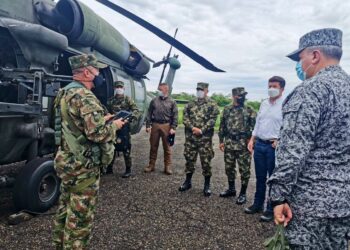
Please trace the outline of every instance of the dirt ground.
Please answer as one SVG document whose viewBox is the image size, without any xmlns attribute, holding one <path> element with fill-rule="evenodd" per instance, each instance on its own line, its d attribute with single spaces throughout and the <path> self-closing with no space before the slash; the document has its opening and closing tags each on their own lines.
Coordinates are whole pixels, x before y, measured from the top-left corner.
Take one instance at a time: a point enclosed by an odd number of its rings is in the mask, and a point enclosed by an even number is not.
<svg viewBox="0 0 350 250">
<path fill-rule="evenodd" d="M 248 203 L 243 206 L 236 205 L 233 199 L 220 198 L 218 194 L 227 187 L 227 181 L 224 170 L 223 153 L 218 150 L 218 136 L 214 136 L 215 157 L 212 162 L 213 175 L 212 180 L 212 197 L 203 197 L 202 191 L 204 182 L 199 162 L 197 162 L 197 170 L 193 178 L 193 188 L 185 193 L 179 193 L 178 188 L 184 179 L 184 166 L 183 147 L 184 141 L 183 128 L 179 128 L 176 138 L 176 143 L 173 149 L 173 165 L 174 175 L 168 176 L 163 174 L 163 154 L 160 148 L 155 172 L 148 174 L 142 172 L 148 162 L 149 146 L 147 134 L 143 131 L 132 138 L 133 176 L 127 180 L 120 177 L 124 169 L 122 157 L 118 158 L 115 163 L 114 174 L 102 177 L 99 199 L 95 220 L 92 240 L 90 244 L 90 249 L 222 249 L 245 249 L 249 250 L 264 249 L 262 241 L 273 234 L 274 228 L 272 223 L 259 223 L 259 215 L 246 215 L 243 211 L 244 207 L 251 205 L 255 187 L 255 180 L 253 170 L 248 192 Z M 15 212 L 12 202 L 10 189 L 1 189 L 0 194 L 0 249 L 52 249 L 51 238 L 53 216 L 39 216 L 15 226 L 9 226 L 6 222 L 8 215 Z M 239 182 L 235 186 L 239 191 Z M 56 206 L 49 211 L 55 211 Z"/>
</svg>

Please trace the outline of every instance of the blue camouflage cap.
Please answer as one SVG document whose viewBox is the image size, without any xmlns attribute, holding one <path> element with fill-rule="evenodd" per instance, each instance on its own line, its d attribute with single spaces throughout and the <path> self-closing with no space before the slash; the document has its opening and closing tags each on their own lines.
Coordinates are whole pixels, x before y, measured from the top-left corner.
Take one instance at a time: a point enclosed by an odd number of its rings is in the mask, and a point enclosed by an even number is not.
<svg viewBox="0 0 350 250">
<path fill-rule="evenodd" d="M 287 55 L 287 57 L 295 61 L 299 61 L 299 55 L 305 48 L 315 46 L 336 46 L 341 48 L 342 46 L 342 31 L 338 29 L 332 28 L 326 28 L 324 29 L 314 30 L 302 36 L 299 41 L 299 48 L 295 51 Z"/>
</svg>

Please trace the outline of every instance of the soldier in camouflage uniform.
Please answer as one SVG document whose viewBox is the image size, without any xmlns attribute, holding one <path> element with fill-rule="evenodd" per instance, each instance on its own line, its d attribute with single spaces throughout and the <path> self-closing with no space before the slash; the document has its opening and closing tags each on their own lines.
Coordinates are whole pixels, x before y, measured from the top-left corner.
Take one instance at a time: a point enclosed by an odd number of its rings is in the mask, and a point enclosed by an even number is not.
<svg viewBox="0 0 350 250">
<path fill-rule="evenodd" d="M 212 141 L 212 136 L 213 138 L 215 124 L 219 111 L 217 104 L 207 96 L 209 84 L 201 82 L 197 84 L 197 99 L 189 103 L 185 108 L 183 112 L 183 122 L 185 126 L 185 145 L 184 154 L 186 161 L 186 181 L 180 186 L 179 191 L 186 191 L 192 187 L 191 182 L 192 176 L 195 170 L 195 165 L 198 153 L 200 156 L 203 176 L 205 177 L 205 180 L 203 192 L 205 196 L 211 196 L 210 185 L 210 179 L 212 174 L 210 162 L 214 156 Z"/>
<path fill-rule="evenodd" d="M 139 110 L 137 106 L 133 100 L 128 96 L 124 95 L 124 82 L 120 81 L 117 81 L 113 83 L 116 92 L 114 96 L 109 99 L 107 107 L 110 113 L 115 114 L 123 110 L 130 112 L 132 112 L 133 119 L 136 120 L 139 116 Z M 131 143 L 129 143 L 129 147 L 123 153 L 125 164 L 125 172 L 122 176 L 123 178 L 127 178 L 131 176 L 132 159 L 131 158 Z M 128 141 L 131 142 L 130 130 L 130 126 L 131 125 L 127 124 L 128 128 L 127 127 L 128 133 Z M 112 173 L 113 161 L 107 171 L 111 171 Z M 118 152 L 115 152 L 115 156 L 116 154 Z"/>
<path fill-rule="evenodd" d="M 236 202 L 236 203 L 241 205 L 246 202 L 246 192 L 250 176 L 250 171 L 251 155 L 247 148 L 248 139 L 249 139 L 254 128 L 256 114 L 250 107 L 244 107 L 244 101 L 247 93 L 243 87 L 233 88 L 232 91 L 233 104 L 226 106 L 221 117 L 219 136 L 220 145 L 219 146 L 220 150 L 224 152 L 225 168 L 229 186 L 227 190 L 221 193 L 220 192 L 220 197 L 230 197 L 236 195 L 235 185 L 236 169 L 236 163 L 238 163 L 240 175 L 241 175 L 241 187 L 240 194 Z"/>
<path fill-rule="evenodd" d="M 73 72 L 74 81 L 59 91 L 55 101 L 55 135 L 56 143 L 59 147 L 54 161 L 57 174 L 61 180 L 61 194 L 58 208 L 54 223 L 54 243 L 57 249 L 86 249 L 90 238 L 100 180 L 100 167 L 109 164 L 113 157 L 115 135 L 117 130 L 123 126 L 123 121 L 117 120 L 107 125 L 106 121 L 111 118 L 91 90 L 96 86 L 103 83 L 103 79 L 99 75 L 99 69 L 108 66 L 98 62 L 94 55 L 79 55 L 68 58 Z"/>
<path fill-rule="evenodd" d="M 274 172 L 268 181 L 271 186 L 270 197 L 274 210 L 275 222 L 286 225 L 286 236 L 292 249 L 323 249 L 348 250 L 348 239 L 350 228 L 350 134 L 350 77 L 339 65 L 342 52 L 342 31 L 329 28 L 311 31 L 300 38 L 298 50 L 287 56 L 293 60 L 298 62 L 296 67 L 298 76 L 303 82 L 290 93 L 283 104 L 283 122 L 276 153 L 276 164 Z"/>
</svg>

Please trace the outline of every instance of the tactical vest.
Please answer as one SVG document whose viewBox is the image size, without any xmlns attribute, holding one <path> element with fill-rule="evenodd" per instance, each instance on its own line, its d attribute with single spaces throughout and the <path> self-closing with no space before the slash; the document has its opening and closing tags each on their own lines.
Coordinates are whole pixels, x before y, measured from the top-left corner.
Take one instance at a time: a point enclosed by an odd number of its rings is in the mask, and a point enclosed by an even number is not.
<svg viewBox="0 0 350 250">
<path fill-rule="evenodd" d="M 86 137 L 75 124 L 68 112 L 68 106 L 64 98 L 68 90 L 74 88 L 83 88 L 83 85 L 77 82 L 72 82 L 62 89 L 59 92 L 55 100 L 54 106 L 55 108 L 55 142 L 57 146 L 60 146 L 62 141 L 62 132 L 66 142 L 71 153 L 73 153 L 75 158 L 83 164 L 86 168 L 90 168 L 96 166 L 103 165 L 105 166 L 110 164 L 113 158 L 114 149 L 113 142 L 99 144 L 90 142 Z"/>
</svg>

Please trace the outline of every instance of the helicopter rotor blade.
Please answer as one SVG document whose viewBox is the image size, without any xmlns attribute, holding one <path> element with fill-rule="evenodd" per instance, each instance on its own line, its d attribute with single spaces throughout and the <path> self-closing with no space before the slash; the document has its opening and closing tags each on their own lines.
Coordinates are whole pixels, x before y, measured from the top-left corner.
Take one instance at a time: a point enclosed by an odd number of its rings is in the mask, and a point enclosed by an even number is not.
<svg viewBox="0 0 350 250">
<path fill-rule="evenodd" d="M 167 62 L 167 60 L 161 60 L 163 61 L 156 62 L 153 64 L 153 68 L 159 67 L 161 65 Z"/>
<path fill-rule="evenodd" d="M 195 52 L 174 38 L 170 36 L 158 28 L 141 18 L 123 8 L 118 5 L 111 2 L 107 0 L 95 0 L 98 2 L 130 19 L 143 27 L 156 35 L 160 38 L 168 43 L 180 51 L 205 68 L 211 71 L 218 72 L 226 72 L 223 70 L 218 68 L 206 59 Z"/>
</svg>

